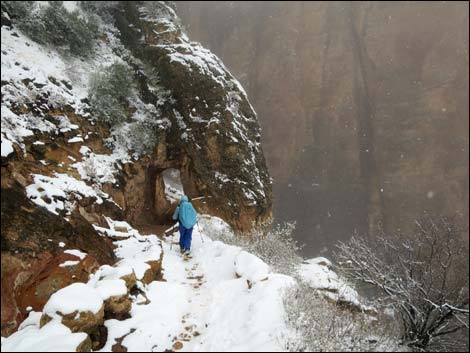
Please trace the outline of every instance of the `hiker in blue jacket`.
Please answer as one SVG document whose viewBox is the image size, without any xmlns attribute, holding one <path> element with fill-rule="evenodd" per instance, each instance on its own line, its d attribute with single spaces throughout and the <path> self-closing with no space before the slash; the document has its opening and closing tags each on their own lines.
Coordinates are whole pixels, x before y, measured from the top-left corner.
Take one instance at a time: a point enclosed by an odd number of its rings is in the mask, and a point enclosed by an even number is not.
<svg viewBox="0 0 470 353">
<path fill-rule="evenodd" d="M 197 222 L 197 215 L 195 210 L 192 204 L 186 195 L 182 195 L 179 206 L 176 209 L 173 215 L 173 220 L 178 221 L 179 223 L 180 240 L 179 242 L 181 253 L 189 255 L 190 251 L 192 236 L 193 227 Z"/>
</svg>

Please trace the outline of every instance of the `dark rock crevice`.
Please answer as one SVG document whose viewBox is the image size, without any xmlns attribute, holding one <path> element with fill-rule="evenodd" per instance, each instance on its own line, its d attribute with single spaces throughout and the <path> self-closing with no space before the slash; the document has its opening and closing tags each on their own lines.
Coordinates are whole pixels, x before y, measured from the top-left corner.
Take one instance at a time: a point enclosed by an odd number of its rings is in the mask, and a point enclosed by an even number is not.
<svg viewBox="0 0 470 353">
<path fill-rule="evenodd" d="M 376 159 L 375 123 L 376 117 L 376 101 L 374 93 L 377 88 L 375 66 L 368 54 L 366 46 L 362 38 L 365 38 L 367 27 L 367 8 L 359 21 L 357 11 L 357 4 L 351 2 L 348 7 L 347 18 L 346 20 L 349 25 L 351 38 L 351 48 L 353 52 L 353 97 L 355 106 L 357 123 L 358 152 L 359 156 L 361 176 L 366 194 L 367 210 L 367 229 L 369 236 L 376 234 L 380 227 L 385 230 L 384 207 L 384 200 L 380 189 L 382 184 Z M 357 28 L 358 24 L 361 24 L 361 29 Z M 372 4 L 368 4 L 367 7 L 373 6 Z"/>
</svg>

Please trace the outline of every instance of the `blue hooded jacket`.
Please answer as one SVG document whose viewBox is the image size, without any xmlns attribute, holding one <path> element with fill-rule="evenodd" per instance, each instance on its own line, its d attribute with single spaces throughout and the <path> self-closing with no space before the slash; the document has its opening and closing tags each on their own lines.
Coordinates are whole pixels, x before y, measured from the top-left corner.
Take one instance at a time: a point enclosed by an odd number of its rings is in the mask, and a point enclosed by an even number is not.
<svg viewBox="0 0 470 353">
<path fill-rule="evenodd" d="M 180 204 L 176 209 L 173 215 L 173 219 L 178 221 L 187 229 L 192 228 L 197 222 L 197 215 L 193 205 L 189 202 L 188 197 L 185 195 L 181 197 Z"/>
</svg>

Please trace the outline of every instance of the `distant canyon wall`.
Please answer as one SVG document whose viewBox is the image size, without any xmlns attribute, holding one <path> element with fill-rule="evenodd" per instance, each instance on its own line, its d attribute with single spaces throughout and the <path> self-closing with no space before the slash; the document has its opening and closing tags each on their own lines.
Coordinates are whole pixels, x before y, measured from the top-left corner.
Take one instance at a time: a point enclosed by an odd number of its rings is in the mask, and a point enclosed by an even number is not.
<svg viewBox="0 0 470 353">
<path fill-rule="evenodd" d="M 191 38 L 198 40 L 219 56 L 244 86 L 259 115 L 266 158 L 274 179 L 275 213 L 278 219 L 297 219 L 301 238 L 319 247 L 349 236 L 353 230 L 374 234 L 379 224 L 388 230 L 405 229 L 412 224 L 411 220 L 426 211 L 434 214 L 459 215 L 468 227 L 469 177 L 469 60 L 468 54 L 469 24 L 468 2 L 177 2 L 179 14 Z"/>
</svg>

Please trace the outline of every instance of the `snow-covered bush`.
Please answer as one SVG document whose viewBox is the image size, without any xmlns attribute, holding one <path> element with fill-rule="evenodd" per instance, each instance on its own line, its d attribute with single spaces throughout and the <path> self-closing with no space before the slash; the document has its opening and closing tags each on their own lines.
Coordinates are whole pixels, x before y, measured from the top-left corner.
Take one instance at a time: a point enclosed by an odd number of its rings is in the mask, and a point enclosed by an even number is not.
<svg viewBox="0 0 470 353">
<path fill-rule="evenodd" d="M 88 13 L 93 13 L 98 15 L 103 18 L 103 17 L 107 17 L 111 11 L 117 8 L 119 4 L 119 1 L 80 1 L 79 4 L 82 9 Z"/>
<path fill-rule="evenodd" d="M 290 331 L 286 338 L 286 349 L 293 352 L 304 351 L 325 351 L 329 352 L 340 351 L 398 351 L 398 341 L 393 334 L 394 330 L 392 323 L 384 319 L 372 318 L 360 312 L 354 312 L 337 304 L 325 300 L 321 294 L 304 282 L 299 282 L 297 285 L 287 290 L 284 297 L 284 306 L 286 313 L 286 320 Z"/>
<path fill-rule="evenodd" d="M 301 248 L 293 238 L 292 234 L 295 228 L 295 223 L 287 223 L 275 226 L 268 230 L 260 229 L 255 230 L 250 234 L 246 236 L 234 236 L 233 233 L 226 231 L 212 235 L 212 237 L 225 243 L 241 247 L 260 258 L 272 268 L 275 272 L 292 276 L 296 276 L 297 268 L 302 262 L 303 258 L 298 254 Z"/>
<path fill-rule="evenodd" d="M 32 7 L 31 1 L 3 1 L 1 2 L 1 6 L 2 12 L 6 11 L 12 19 L 19 19 L 24 18 L 30 14 Z"/>
<path fill-rule="evenodd" d="M 41 44 L 51 44 L 58 48 L 65 47 L 74 55 L 83 56 L 87 56 L 92 53 L 98 29 L 97 20 L 96 16 L 91 15 L 86 17 L 81 16 L 77 10 L 73 11 L 68 11 L 64 6 L 62 1 L 52 1 L 47 4 L 39 4 L 33 1 L 8 1 L 1 3 L 5 10 L 13 17 L 14 21 L 22 31 L 35 41 Z"/>
<path fill-rule="evenodd" d="M 135 122 L 122 124 L 121 126 L 114 128 L 111 134 L 111 138 L 106 141 L 113 146 L 120 146 L 126 148 L 127 150 L 131 150 L 139 155 L 142 155 L 152 150 L 155 146 L 157 142 L 156 127 L 151 121 L 133 121 Z"/>
<path fill-rule="evenodd" d="M 171 19 L 172 23 L 176 24 L 177 26 L 181 26 L 181 20 L 176 14 L 177 7 L 175 2 L 171 1 L 144 1 L 145 7 L 142 7 L 139 9 L 141 14 L 144 18 L 151 19 L 158 19 L 156 18 L 165 19 Z"/>
<path fill-rule="evenodd" d="M 151 75 L 149 81 L 153 83 L 149 88 L 156 98 L 154 103 L 145 103 L 140 99 L 132 69 L 126 63 L 116 62 L 107 67 L 101 68 L 93 73 L 90 79 L 89 98 L 91 107 L 95 118 L 108 124 L 111 128 L 111 135 L 105 142 L 113 149 L 120 148 L 142 155 L 152 150 L 157 142 L 158 130 L 166 130 L 171 126 L 170 119 L 161 117 L 160 106 L 171 100 L 168 92 L 162 89 L 158 84 L 158 80 Z"/>
<path fill-rule="evenodd" d="M 126 107 L 128 106 L 127 98 L 131 94 L 134 84 L 132 71 L 127 65 L 123 63 L 116 62 L 105 68 L 100 68 L 91 75 L 90 80 L 90 88 L 89 90 L 90 104 L 97 119 L 101 120 L 108 123 L 112 126 L 122 123 L 127 119 Z"/>
<path fill-rule="evenodd" d="M 285 223 L 285 224 L 275 226 L 267 232 L 260 230 L 255 231 L 250 237 L 246 245 L 247 251 L 255 254 L 274 269 L 276 272 L 293 276 L 295 275 L 297 267 L 304 259 L 299 255 L 301 247 L 293 238 L 293 232 L 295 229 L 295 223 Z"/>
</svg>

